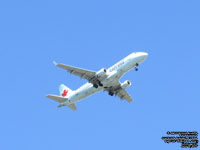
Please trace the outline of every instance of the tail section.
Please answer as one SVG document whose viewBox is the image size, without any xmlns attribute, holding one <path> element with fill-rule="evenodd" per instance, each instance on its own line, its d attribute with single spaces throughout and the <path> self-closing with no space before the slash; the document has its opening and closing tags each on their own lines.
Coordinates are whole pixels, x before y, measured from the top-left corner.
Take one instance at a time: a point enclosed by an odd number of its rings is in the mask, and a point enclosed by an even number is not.
<svg viewBox="0 0 200 150">
<path fill-rule="evenodd" d="M 63 84 L 61 84 L 59 88 L 60 94 L 62 97 L 66 97 L 72 93 L 73 91 L 69 88 Z"/>
<path fill-rule="evenodd" d="M 68 107 L 75 111 L 76 109 L 77 111 L 77 108 L 75 104 L 74 103 L 69 105 L 68 106 Z"/>
<path fill-rule="evenodd" d="M 74 92 L 72 90 L 63 84 L 61 84 L 59 88 L 60 94 L 60 96 L 54 95 L 49 95 L 45 96 L 60 103 L 58 106 L 58 107 L 67 106 L 71 109 L 73 110 L 77 110 L 77 108 L 75 104 L 74 103 L 68 104 L 64 103 L 68 100 L 68 95 L 70 95 Z"/>
<path fill-rule="evenodd" d="M 66 105 L 63 103 L 69 99 L 67 98 L 65 98 L 61 96 L 51 95 L 47 95 L 46 97 L 56 101 L 60 103 L 58 106 L 58 107 L 62 107 Z M 77 110 L 77 108 L 75 104 L 73 103 L 71 104 L 65 106 L 67 106 L 73 110 L 75 110 L 73 111 Z"/>
</svg>

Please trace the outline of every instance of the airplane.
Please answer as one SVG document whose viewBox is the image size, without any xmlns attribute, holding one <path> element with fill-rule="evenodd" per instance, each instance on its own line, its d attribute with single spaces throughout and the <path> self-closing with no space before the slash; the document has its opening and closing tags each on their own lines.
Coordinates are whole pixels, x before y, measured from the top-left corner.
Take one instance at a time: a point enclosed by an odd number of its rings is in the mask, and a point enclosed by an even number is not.
<svg viewBox="0 0 200 150">
<path fill-rule="evenodd" d="M 114 95 L 118 97 L 122 100 L 125 100 L 129 102 L 132 102 L 133 100 L 126 90 L 130 85 L 131 87 L 131 83 L 128 79 L 122 83 L 119 81 L 122 76 L 129 71 L 134 68 L 137 72 L 138 70 L 138 66 L 147 58 L 148 54 L 149 53 L 141 52 L 134 52 L 123 59 L 111 67 L 107 69 L 103 68 L 97 72 L 83 69 L 67 65 L 61 64 L 54 62 L 55 65 L 66 70 L 68 72 L 72 74 L 80 77 L 84 79 L 88 80 L 88 82 L 76 90 L 74 91 L 69 88 L 63 84 L 61 84 L 59 88 L 60 94 L 60 96 L 54 95 L 47 95 L 46 97 L 54 100 L 60 103 L 57 107 L 67 106 L 73 110 L 77 110 L 75 103 L 95 93 L 104 90 L 102 91 L 107 91 L 110 96 Z"/>
</svg>

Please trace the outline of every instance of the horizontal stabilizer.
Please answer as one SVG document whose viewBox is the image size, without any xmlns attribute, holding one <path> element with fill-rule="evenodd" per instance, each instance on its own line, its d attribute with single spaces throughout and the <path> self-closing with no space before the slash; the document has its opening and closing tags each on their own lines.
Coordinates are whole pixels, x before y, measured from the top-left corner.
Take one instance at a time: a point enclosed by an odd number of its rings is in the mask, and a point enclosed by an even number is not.
<svg viewBox="0 0 200 150">
<path fill-rule="evenodd" d="M 60 96 L 52 95 L 47 95 L 46 97 L 54 100 L 61 103 L 67 100 L 68 99 Z"/>
<path fill-rule="evenodd" d="M 69 105 L 66 105 L 73 110 L 75 110 L 73 111 L 77 110 L 77 108 L 75 104 L 73 103 Z"/>
</svg>

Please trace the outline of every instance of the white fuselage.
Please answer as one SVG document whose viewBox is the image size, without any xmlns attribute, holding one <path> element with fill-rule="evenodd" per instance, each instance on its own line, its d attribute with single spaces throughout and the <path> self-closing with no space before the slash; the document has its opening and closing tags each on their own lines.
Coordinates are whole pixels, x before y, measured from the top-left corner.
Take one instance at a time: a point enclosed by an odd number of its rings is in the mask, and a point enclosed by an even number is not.
<svg viewBox="0 0 200 150">
<path fill-rule="evenodd" d="M 137 67 L 136 66 L 136 64 L 140 64 L 141 63 L 145 60 L 148 55 L 147 53 L 141 52 L 134 52 L 117 63 L 108 69 L 106 73 L 107 75 L 107 77 L 103 80 L 101 82 L 104 86 L 104 87 L 109 86 L 112 82 L 113 81 L 117 79 L 118 80 L 127 72 L 133 68 Z M 76 90 L 71 93 L 71 94 L 67 96 L 68 99 L 65 103 L 64 101 L 64 105 L 68 105 L 72 103 L 74 103 L 83 99 L 91 95 L 104 89 L 104 88 L 100 86 L 98 88 L 94 88 L 92 83 L 87 82 L 87 83 L 82 86 Z"/>
</svg>

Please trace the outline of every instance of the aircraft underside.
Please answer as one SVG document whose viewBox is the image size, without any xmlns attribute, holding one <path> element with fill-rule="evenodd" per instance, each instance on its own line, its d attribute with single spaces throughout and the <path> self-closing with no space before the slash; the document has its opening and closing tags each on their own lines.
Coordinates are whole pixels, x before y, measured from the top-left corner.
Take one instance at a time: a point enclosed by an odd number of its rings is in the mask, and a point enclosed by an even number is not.
<svg viewBox="0 0 200 150">
<path fill-rule="evenodd" d="M 79 101 L 97 92 L 102 90 L 107 91 L 110 96 L 114 95 L 118 97 L 123 100 L 130 102 L 134 101 L 133 100 L 126 90 L 130 85 L 131 87 L 131 83 L 128 79 L 122 83 L 119 80 L 124 74 L 133 68 L 138 72 L 138 68 L 139 64 L 145 60 L 148 54 L 143 52 L 135 52 L 123 59 L 119 62 L 108 69 L 103 68 L 97 72 L 83 69 L 75 67 L 62 64 L 58 64 L 55 62 L 53 63 L 57 66 L 64 69 L 71 74 L 73 74 L 80 77 L 85 79 L 89 81 L 87 83 L 78 89 L 74 91 L 73 91 L 66 86 L 62 84 L 59 89 L 60 89 L 60 95 L 62 96 L 51 95 L 47 95 L 47 97 L 52 99 L 60 103 L 59 107 L 66 106 L 76 111 L 76 107 L 75 102 Z"/>
</svg>

